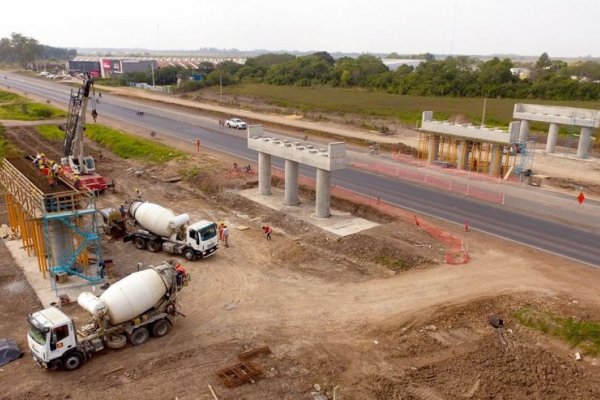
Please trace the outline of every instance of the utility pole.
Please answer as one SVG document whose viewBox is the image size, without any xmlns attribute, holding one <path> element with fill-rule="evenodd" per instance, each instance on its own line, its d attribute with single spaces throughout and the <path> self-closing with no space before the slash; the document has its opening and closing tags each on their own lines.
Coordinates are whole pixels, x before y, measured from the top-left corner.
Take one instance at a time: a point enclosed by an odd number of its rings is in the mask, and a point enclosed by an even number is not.
<svg viewBox="0 0 600 400">
<path fill-rule="evenodd" d="M 153 64 L 153 60 L 151 60 L 151 67 L 152 81 L 152 85 L 154 89 L 155 83 L 154 71 Z"/>
<path fill-rule="evenodd" d="M 222 96 L 222 74 L 220 74 L 220 103 L 224 102 L 223 101 Z"/>
<path fill-rule="evenodd" d="M 484 127 L 485 120 L 486 108 L 487 103 L 487 99 L 485 96 L 483 106 L 482 120 L 481 123 L 481 127 Z"/>
</svg>

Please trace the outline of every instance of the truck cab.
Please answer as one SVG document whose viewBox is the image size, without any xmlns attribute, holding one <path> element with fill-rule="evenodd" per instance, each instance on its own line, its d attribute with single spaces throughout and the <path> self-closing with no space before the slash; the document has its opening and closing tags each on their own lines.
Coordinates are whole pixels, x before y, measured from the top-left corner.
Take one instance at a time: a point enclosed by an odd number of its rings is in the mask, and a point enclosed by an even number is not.
<svg viewBox="0 0 600 400">
<path fill-rule="evenodd" d="M 201 220 L 191 225 L 187 228 L 187 238 L 186 243 L 189 248 L 193 249 L 193 258 L 191 252 L 183 252 L 184 257 L 188 260 L 192 261 L 199 257 L 202 258 L 212 255 L 218 248 L 217 225 L 213 222 L 205 220 Z"/>
<path fill-rule="evenodd" d="M 31 313 L 28 318 L 30 327 L 27 336 L 29 348 L 35 361 L 47 368 L 53 369 L 61 365 L 70 370 L 78 368 L 84 360 L 82 354 L 77 351 L 77 340 L 76 331 L 72 319 L 55 307 L 51 307 L 40 311 Z"/>
</svg>

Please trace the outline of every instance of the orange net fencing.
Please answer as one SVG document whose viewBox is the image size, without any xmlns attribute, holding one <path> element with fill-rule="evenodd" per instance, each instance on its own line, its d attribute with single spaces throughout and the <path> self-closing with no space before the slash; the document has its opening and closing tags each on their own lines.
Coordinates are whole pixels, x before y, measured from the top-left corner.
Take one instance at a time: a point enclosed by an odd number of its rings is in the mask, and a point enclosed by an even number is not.
<svg viewBox="0 0 600 400">
<path fill-rule="evenodd" d="M 331 195 L 344 200 L 357 204 L 368 206 L 380 212 L 397 218 L 409 224 L 413 224 L 422 229 L 435 239 L 442 243 L 446 246 L 446 251 L 445 262 L 448 264 L 461 264 L 468 263 L 470 259 L 468 254 L 468 250 L 462 238 L 453 235 L 415 215 L 414 213 L 391 204 L 379 198 L 362 194 L 334 185 L 330 187 Z M 304 176 L 299 176 L 299 184 L 314 189 L 316 185 L 315 179 Z M 284 180 L 284 170 L 272 167 L 272 175 Z"/>
</svg>

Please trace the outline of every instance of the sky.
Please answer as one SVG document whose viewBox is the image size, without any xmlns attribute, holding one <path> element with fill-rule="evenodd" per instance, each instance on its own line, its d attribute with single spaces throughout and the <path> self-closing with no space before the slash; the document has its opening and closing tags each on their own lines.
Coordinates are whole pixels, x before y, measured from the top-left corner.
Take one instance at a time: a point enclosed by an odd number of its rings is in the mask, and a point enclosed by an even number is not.
<svg viewBox="0 0 600 400">
<path fill-rule="evenodd" d="M 147 0 L 143 1 L 103 0 L 92 2 L 72 1 L 6 0 L 0 8 L 0 37 L 8 37 L 13 31 L 35 38 L 41 43 L 58 47 L 140 48 L 154 50 L 190 50 L 204 48 L 251 50 L 255 49 L 342 52 L 366 52 L 412 54 L 422 53 L 475 55 L 510 54 L 537 56 L 546 51 L 552 58 L 561 57 L 600 56 L 597 40 L 600 35 L 600 0 L 592 0 L 311 0 L 294 1 L 276 0 Z"/>
</svg>

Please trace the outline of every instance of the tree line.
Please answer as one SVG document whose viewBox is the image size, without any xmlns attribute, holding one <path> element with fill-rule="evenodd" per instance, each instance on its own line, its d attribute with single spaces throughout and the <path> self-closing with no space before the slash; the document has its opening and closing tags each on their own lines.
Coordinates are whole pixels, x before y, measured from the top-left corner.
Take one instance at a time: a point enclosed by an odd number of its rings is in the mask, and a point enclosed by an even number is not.
<svg viewBox="0 0 600 400">
<path fill-rule="evenodd" d="M 184 92 L 196 90 L 208 86 L 254 83 L 278 85 L 347 87 L 354 87 L 383 91 L 394 94 L 424 96 L 480 97 L 561 100 L 600 100 L 600 62 L 587 61 L 568 64 L 561 60 L 553 60 L 544 52 L 536 62 L 527 66 L 530 75 L 524 79 L 510 72 L 516 65 L 508 58 L 483 61 L 467 56 L 452 56 L 439 60 L 429 53 L 423 55 L 424 62 L 415 67 L 403 65 L 392 72 L 380 58 L 366 54 L 356 58 L 346 57 L 335 59 L 327 52 L 318 52 L 307 56 L 296 56 L 288 54 L 266 54 L 247 59 L 244 65 L 228 61 L 215 65 L 203 62 L 198 70 L 187 70 L 181 67 L 161 67 L 157 73 L 163 77 L 156 80 L 156 84 L 174 84 L 179 77 L 183 82 L 176 91 Z M 136 76 L 124 76 L 123 80 L 136 79 L 150 83 L 151 77 L 143 73 Z M 203 77 L 200 81 L 189 80 L 194 75 Z"/>
<path fill-rule="evenodd" d="M 73 49 L 59 48 L 41 44 L 36 39 L 17 33 L 12 33 L 10 37 L 0 39 L 0 63 L 12 65 L 18 65 L 24 67 L 37 67 L 38 64 L 42 64 L 46 61 L 55 60 L 64 60 L 71 59 L 77 55 L 77 51 Z"/>
</svg>

